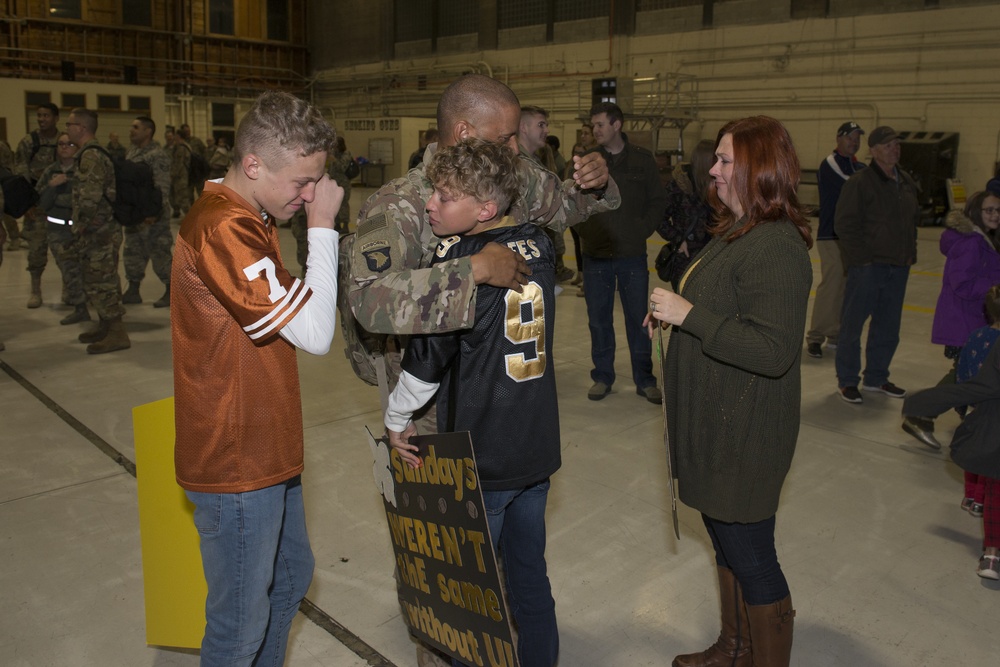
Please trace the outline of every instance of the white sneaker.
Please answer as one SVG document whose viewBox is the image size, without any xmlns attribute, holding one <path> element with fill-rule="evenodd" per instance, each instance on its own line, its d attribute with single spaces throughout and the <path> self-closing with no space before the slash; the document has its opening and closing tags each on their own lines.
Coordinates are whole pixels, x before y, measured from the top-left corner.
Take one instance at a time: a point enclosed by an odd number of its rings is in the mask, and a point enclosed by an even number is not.
<svg viewBox="0 0 1000 667">
<path fill-rule="evenodd" d="M 1000 556 L 983 554 L 980 559 L 977 573 L 980 577 L 993 580 L 1000 580 Z"/>
</svg>

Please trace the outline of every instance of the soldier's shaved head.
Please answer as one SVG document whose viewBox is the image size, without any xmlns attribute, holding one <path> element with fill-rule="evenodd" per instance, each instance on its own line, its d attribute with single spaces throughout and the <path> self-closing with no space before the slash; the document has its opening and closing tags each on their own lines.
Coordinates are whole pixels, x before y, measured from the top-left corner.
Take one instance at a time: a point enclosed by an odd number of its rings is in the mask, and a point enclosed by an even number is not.
<svg viewBox="0 0 1000 667">
<path fill-rule="evenodd" d="M 481 130 L 487 126 L 493 126 L 505 119 L 513 110 L 519 121 L 520 105 L 517 97 L 510 88 L 501 82 L 486 76 L 475 74 L 470 74 L 457 79 L 445 89 L 439 102 L 437 113 L 438 126 L 444 145 L 453 145 L 460 137 L 454 136 L 456 124 L 464 123 Z M 503 140 L 503 137 L 482 136 L 482 133 L 476 133 L 479 138 L 489 141 Z"/>
</svg>

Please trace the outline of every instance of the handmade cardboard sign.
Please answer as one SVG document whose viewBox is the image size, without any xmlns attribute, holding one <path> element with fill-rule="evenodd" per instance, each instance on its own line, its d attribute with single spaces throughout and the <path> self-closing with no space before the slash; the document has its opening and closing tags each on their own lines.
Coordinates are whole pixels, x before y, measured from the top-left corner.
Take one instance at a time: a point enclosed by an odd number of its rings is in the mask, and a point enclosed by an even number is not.
<svg viewBox="0 0 1000 667">
<path fill-rule="evenodd" d="M 404 619 L 414 636 L 473 667 L 518 667 L 509 617 L 487 522 L 471 439 L 468 432 L 421 436 L 410 440 L 421 448 L 423 468 L 411 469 L 387 443 L 368 434 L 374 460 L 373 469 L 376 485 L 382 496 L 397 567 L 399 599 Z"/>
</svg>

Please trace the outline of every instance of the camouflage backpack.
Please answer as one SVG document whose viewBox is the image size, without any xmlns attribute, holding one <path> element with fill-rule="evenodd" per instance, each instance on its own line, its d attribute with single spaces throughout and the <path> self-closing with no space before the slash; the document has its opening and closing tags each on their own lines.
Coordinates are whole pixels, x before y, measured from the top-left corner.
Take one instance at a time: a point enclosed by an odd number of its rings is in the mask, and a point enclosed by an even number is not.
<svg viewBox="0 0 1000 667">
<path fill-rule="evenodd" d="M 350 306 L 349 299 L 351 265 L 356 234 L 349 234 L 342 237 L 339 244 L 337 308 L 345 344 L 345 354 L 358 378 L 370 385 L 383 387 L 387 384 L 384 358 L 387 347 L 388 336 L 384 334 L 373 334 L 360 326 Z"/>
</svg>

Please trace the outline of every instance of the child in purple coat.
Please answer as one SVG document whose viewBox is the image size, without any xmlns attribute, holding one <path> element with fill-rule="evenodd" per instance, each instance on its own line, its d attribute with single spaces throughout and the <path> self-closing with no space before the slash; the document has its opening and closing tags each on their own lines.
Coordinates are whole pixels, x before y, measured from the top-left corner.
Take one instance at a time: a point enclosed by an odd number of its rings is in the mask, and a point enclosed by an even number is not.
<svg viewBox="0 0 1000 667">
<path fill-rule="evenodd" d="M 932 329 L 932 343 L 944 345 L 944 356 L 953 361 L 953 367 L 938 384 L 950 384 L 955 382 L 955 367 L 963 346 L 972 332 L 988 324 L 983 306 L 987 291 L 994 285 L 1000 283 L 1000 245 L 996 230 L 1000 225 L 1000 196 L 987 190 L 975 194 L 969 198 L 962 212 L 952 211 L 946 221 L 948 228 L 942 233 L 939 246 L 942 254 L 946 257 L 940 294 L 937 302 Z M 941 445 L 933 435 L 934 425 L 933 418 L 909 417 L 904 419 L 902 429 L 933 449 L 940 449 Z"/>
</svg>

